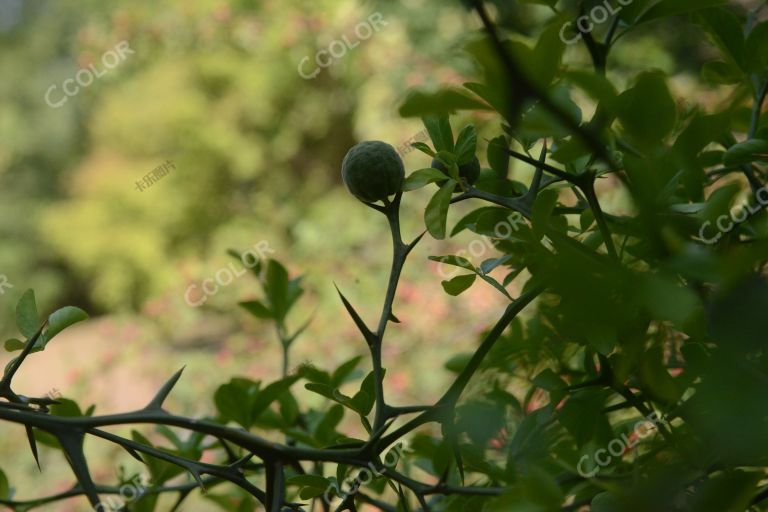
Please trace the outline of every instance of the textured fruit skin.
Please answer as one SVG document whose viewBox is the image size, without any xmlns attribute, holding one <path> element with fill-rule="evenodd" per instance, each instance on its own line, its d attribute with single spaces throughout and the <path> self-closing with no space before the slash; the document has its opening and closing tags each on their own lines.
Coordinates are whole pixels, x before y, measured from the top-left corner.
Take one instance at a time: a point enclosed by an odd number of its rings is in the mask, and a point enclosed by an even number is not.
<svg viewBox="0 0 768 512">
<path fill-rule="evenodd" d="M 393 146 L 381 141 L 365 141 L 357 144 L 348 151 L 342 163 L 342 178 L 349 191 L 360 200 L 366 202 L 374 202 L 385 199 L 401 190 L 404 181 L 405 171 L 403 161 Z"/>
<path fill-rule="evenodd" d="M 480 175 L 481 167 L 478 159 L 476 156 L 469 162 L 460 166 L 459 167 L 459 176 L 471 185 L 477 181 Z M 448 170 L 441 162 L 434 158 L 430 167 L 437 169 L 446 174 L 448 174 Z M 435 182 L 440 188 L 447 180 Z"/>
</svg>

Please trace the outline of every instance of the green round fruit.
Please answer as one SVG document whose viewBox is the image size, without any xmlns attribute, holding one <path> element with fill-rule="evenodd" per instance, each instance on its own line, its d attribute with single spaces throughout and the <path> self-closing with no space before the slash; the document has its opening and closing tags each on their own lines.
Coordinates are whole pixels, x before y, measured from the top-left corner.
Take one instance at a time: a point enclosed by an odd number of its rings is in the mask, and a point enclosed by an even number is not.
<svg viewBox="0 0 768 512">
<path fill-rule="evenodd" d="M 353 146 L 348 152 L 342 162 L 342 178 L 349 191 L 360 200 L 366 202 L 374 202 L 385 199 L 401 190 L 404 181 L 405 171 L 403 162 L 396 150 L 390 145 L 381 141 L 364 141 Z"/>
<path fill-rule="evenodd" d="M 459 167 L 459 176 L 470 185 L 474 184 L 479 178 L 481 171 L 480 162 L 476 156 L 469 162 L 460 166 Z M 437 158 L 432 160 L 431 167 L 439 170 L 447 175 L 448 171 L 445 165 L 443 165 Z M 443 180 L 441 181 L 435 182 L 438 186 L 442 187 L 447 180 Z"/>
</svg>

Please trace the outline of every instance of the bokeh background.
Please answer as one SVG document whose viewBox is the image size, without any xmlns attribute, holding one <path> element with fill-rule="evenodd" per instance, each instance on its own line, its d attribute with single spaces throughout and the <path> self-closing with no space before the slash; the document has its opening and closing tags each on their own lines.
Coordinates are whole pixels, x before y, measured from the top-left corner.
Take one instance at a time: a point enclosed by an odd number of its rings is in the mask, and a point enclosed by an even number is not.
<svg viewBox="0 0 768 512">
<path fill-rule="evenodd" d="M 420 120 L 400 118 L 398 107 L 409 90 L 473 80 L 475 65 L 460 51 L 478 25 L 457 1 L 362 2 L 350 0 L 134 0 L 130 2 L 32 0 L 0 0 L 0 274 L 13 286 L 0 293 L 0 332 L 14 337 L 13 310 L 23 291 L 33 287 L 41 313 L 76 304 L 93 317 L 60 336 L 44 353 L 34 355 L 19 375 L 19 391 L 34 396 L 56 391 L 104 414 L 140 407 L 173 372 L 186 364 L 185 374 L 168 405 L 177 412 L 200 417 L 215 412 L 211 396 L 217 386 L 238 375 L 270 381 L 281 376 L 281 350 L 270 324 L 257 322 L 237 307 L 237 302 L 260 296 L 256 279 L 245 274 L 194 308 L 185 299 L 186 291 L 231 263 L 226 249 L 245 250 L 265 241 L 292 275 L 305 274 L 307 293 L 289 321 L 295 327 L 311 316 L 311 326 L 293 347 L 291 368 L 308 360 L 323 369 L 366 351 L 333 288 L 335 282 L 370 322 L 378 316 L 389 266 L 390 242 L 385 220 L 350 196 L 340 183 L 340 162 L 348 148 L 361 139 L 381 139 L 399 147 L 421 134 Z M 427 257 L 468 248 L 472 234 L 444 242 L 428 239 L 414 252 L 399 289 L 395 311 L 403 324 L 391 329 L 386 345 L 387 391 L 395 403 L 425 403 L 435 399 L 452 376 L 443 365 L 453 353 L 467 352 L 503 305 L 491 289 L 476 286 L 456 299 L 442 292 L 439 269 Z M 660 68 L 671 74 L 674 95 L 706 105 L 728 100 L 727 89 L 693 85 L 702 63 L 713 53 L 694 26 L 669 22 L 636 31 L 613 55 L 618 81 L 626 83 L 641 69 Z M 0 423 L 0 462 L 22 499 L 65 489 L 73 483 L 61 454 L 42 447 L 40 475 L 19 428 Z M 57 108 L 45 102 L 46 90 L 56 84 L 55 100 L 62 98 L 61 84 L 89 65 L 104 71 L 102 56 L 124 40 L 134 52 Z M 503 0 L 498 9 L 503 22 L 524 32 L 533 31 L 545 7 Z M 315 54 L 344 37 L 354 45 L 312 79 L 301 78 L 298 67 L 307 56 L 306 70 L 316 69 Z M 124 454 L 94 443 L 94 474 L 112 481 L 120 464 L 131 465 Z M 420 233 L 428 190 L 408 194 L 403 221 L 407 239 Z M 135 183 L 167 160 L 174 164 L 168 175 L 142 190 Z M 385 22 L 367 39 L 356 38 L 355 28 L 377 12 Z M 487 144 L 482 135 L 498 130 L 491 119 L 457 117 L 457 124 L 473 121 L 479 128 L 481 153 Z M 408 172 L 429 166 L 428 157 L 414 150 L 404 156 Z M 40 510 L 87 510 L 81 498 Z M 567 49 L 569 63 L 588 62 L 581 44 Z M 218 510 L 215 505 L 194 497 L 189 510 Z M 520 165 L 511 171 L 522 177 L 531 170 Z M 477 263 L 493 255 L 490 251 L 472 258 Z"/>
</svg>

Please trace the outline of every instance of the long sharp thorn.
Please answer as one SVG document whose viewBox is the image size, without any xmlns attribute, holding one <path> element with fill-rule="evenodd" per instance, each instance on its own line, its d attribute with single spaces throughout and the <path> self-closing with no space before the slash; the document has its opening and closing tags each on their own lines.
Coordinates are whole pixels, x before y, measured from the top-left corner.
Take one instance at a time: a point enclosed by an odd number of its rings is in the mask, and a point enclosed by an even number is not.
<svg viewBox="0 0 768 512">
<path fill-rule="evenodd" d="M 36 439 L 35 439 L 33 430 L 31 426 L 26 426 L 25 428 L 30 447 L 38 467 L 39 471 L 42 471 L 39 459 L 38 451 L 36 443 Z"/>
<path fill-rule="evenodd" d="M 346 298 L 335 284 L 334 285 L 344 305 L 357 327 L 363 335 L 368 344 L 372 344 L 375 340 L 375 335 L 367 326 Z"/>
<path fill-rule="evenodd" d="M 172 390 L 184 371 L 185 367 L 183 367 L 175 373 L 161 388 L 150 403 L 146 407 L 147 410 L 162 410 L 163 403 Z"/>
</svg>

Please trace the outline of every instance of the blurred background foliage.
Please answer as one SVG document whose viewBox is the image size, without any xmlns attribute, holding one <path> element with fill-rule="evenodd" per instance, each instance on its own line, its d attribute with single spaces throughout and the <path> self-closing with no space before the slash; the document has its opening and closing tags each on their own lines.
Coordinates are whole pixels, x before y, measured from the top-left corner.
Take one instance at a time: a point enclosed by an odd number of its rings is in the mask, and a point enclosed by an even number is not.
<svg viewBox="0 0 768 512">
<path fill-rule="evenodd" d="M 362 312 L 378 308 L 390 253 L 374 242 L 389 237 L 376 213 L 363 208 L 343 190 L 338 170 L 344 153 L 359 139 L 381 139 L 399 147 L 423 130 L 418 120 L 398 118 L 397 110 L 409 89 L 474 80 L 476 70 L 470 58 L 458 51 L 477 26 L 457 2 L 418 0 L 395 2 L 252 0 L 83 1 L 76 2 L 0 0 L 0 253 L 0 271 L 14 286 L 0 294 L 0 331 L 13 335 L 12 307 L 26 288 L 35 288 L 43 311 L 64 303 L 78 305 L 98 318 L 75 331 L 71 343 L 100 356 L 76 369 L 56 361 L 55 349 L 40 358 L 54 369 L 67 367 L 63 382 L 27 378 L 43 394 L 54 385 L 67 395 L 85 391 L 104 413 L 133 403 L 118 386 L 128 378 L 107 376 L 119 371 L 148 380 L 146 388 L 134 387 L 129 393 L 143 396 L 183 363 L 190 365 L 175 405 L 185 412 L 203 413 L 213 406 L 198 400 L 233 374 L 277 378 L 279 349 L 271 333 L 242 314 L 230 314 L 237 302 L 255 294 L 255 282 L 246 276 L 223 288 L 198 309 L 185 304 L 185 291 L 229 264 L 226 249 L 246 250 L 265 240 L 294 275 L 305 273 L 310 297 L 299 308 L 294 325 L 313 314 L 311 329 L 293 348 L 299 359 L 335 364 L 363 350 L 350 321 L 340 322 L 341 306 L 331 284 L 337 281 Z M 426 256 L 465 247 L 474 238 L 467 233 L 448 242 L 429 241 L 419 248 L 399 290 L 400 318 L 409 325 L 407 336 L 394 333 L 385 356 L 396 371 L 390 376 L 393 396 L 418 402 L 431 400 L 451 375 L 439 367 L 443 351 L 464 351 L 502 303 L 490 291 L 476 288 L 456 299 L 444 296 L 436 267 Z M 698 82 L 696 75 L 714 51 L 697 27 L 670 20 L 637 29 L 612 55 L 612 80 L 618 84 L 628 83 L 639 69 L 658 68 L 669 74 L 674 96 L 710 106 L 728 100 L 728 90 Z M 300 77 L 298 63 L 343 36 L 354 39 L 354 27 L 374 12 L 381 12 L 387 24 L 309 81 Z M 102 55 L 124 40 L 135 53 L 56 109 L 44 101 L 45 92 L 91 64 L 100 68 Z M 503 24 L 534 36 L 546 12 L 544 6 L 501 0 L 495 3 Z M 1 457 L 24 457 L 16 470 L 33 475 L 34 467 L 13 427 L 2 425 Z M 418 233 L 427 190 L 411 194 L 403 216 L 407 233 Z M 167 160 L 175 164 L 169 175 L 141 192 L 135 183 Z M 409 171 L 429 166 L 428 157 L 414 151 L 404 157 Z M 568 46 L 568 62 L 588 64 L 589 58 L 582 45 Z M 471 114 L 485 147 L 490 116 Z M 431 337 L 438 323 L 451 339 Z M 216 353 L 217 372 L 210 372 L 211 351 Z M 611 209 L 620 208 L 624 197 L 618 195 Z"/>
</svg>

